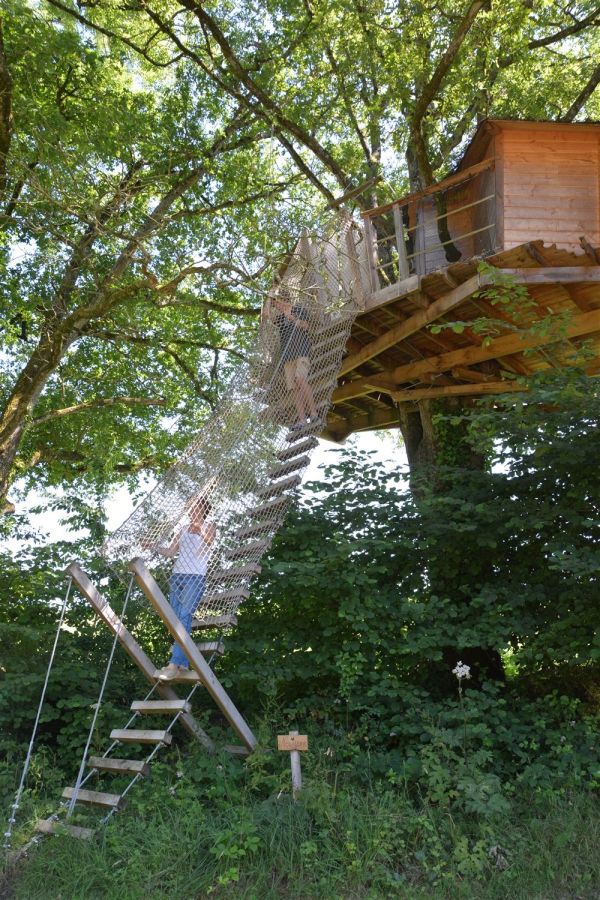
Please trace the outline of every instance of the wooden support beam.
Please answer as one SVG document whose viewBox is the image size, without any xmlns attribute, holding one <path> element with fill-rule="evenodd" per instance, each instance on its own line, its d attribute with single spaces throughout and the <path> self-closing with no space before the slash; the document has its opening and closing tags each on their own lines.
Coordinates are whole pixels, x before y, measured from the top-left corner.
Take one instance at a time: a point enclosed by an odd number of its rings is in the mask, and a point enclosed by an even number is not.
<svg viewBox="0 0 600 900">
<path fill-rule="evenodd" d="M 502 275 L 514 278 L 515 282 L 521 284 L 561 284 L 591 282 L 600 282 L 600 266 L 584 266 L 571 266 L 536 268 L 497 268 Z"/>
<path fill-rule="evenodd" d="M 506 393 L 512 392 L 527 391 L 526 387 L 510 381 L 498 381 L 486 383 L 461 385 L 444 385 L 437 387 L 417 388 L 394 392 L 391 396 L 397 402 L 408 402 L 450 396 L 469 396 Z"/>
<path fill-rule="evenodd" d="M 255 748 L 257 741 L 249 727 L 218 680 L 189 634 L 178 618 L 153 577 L 146 567 L 142 559 L 136 558 L 129 565 L 129 569 L 134 575 L 136 581 L 152 606 L 162 619 L 174 639 L 186 655 L 192 667 L 199 675 L 203 685 L 245 745 L 250 751 Z"/>
<path fill-rule="evenodd" d="M 389 285 L 384 288 L 374 288 L 371 296 L 366 299 L 365 306 L 365 312 L 394 301 L 405 298 L 412 299 L 413 295 L 418 294 L 420 290 L 422 278 L 420 275 L 412 275 L 404 280 L 395 284 Z M 362 319 L 357 319 L 359 325 Z"/>
<path fill-rule="evenodd" d="M 65 570 L 100 618 L 107 626 L 113 635 L 117 635 L 120 644 L 150 683 L 155 683 L 156 667 L 107 602 L 102 596 L 78 563 L 73 563 Z M 214 743 L 189 712 L 184 712 L 179 719 L 181 723 L 191 735 L 201 742 L 207 750 L 212 752 L 216 749 Z M 169 700 L 179 700 L 178 696 L 172 688 L 158 684 L 157 693 L 163 698 Z"/>
<path fill-rule="evenodd" d="M 494 376 L 463 366 L 457 366 L 450 371 L 453 378 L 473 383 L 486 383 L 493 380 Z"/>
<path fill-rule="evenodd" d="M 494 339 L 484 346 L 472 346 L 444 353 L 400 366 L 379 376 L 373 376 L 357 379 L 335 390 L 333 394 L 333 403 L 340 403 L 372 392 L 377 389 L 384 390 L 390 379 L 397 384 L 416 380 L 427 372 L 446 372 L 457 366 L 468 366 L 488 360 L 500 358 L 575 337 L 587 335 L 600 330 L 600 309 L 573 316 L 570 324 L 563 330 L 554 332 L 550 331 L 531 335 L 510 334 Z"/>
<path fill-rule="evenodd" d="M 588 256 L 594 262 L 600 266 L 600 249 L 594 248 L 590 241 L 584 236 L 580 236 L 579 240 L 582 247 Z"/>
<path fill-rule="evenodd" d="M 429 305 L 426 309 L 420 310 L 364 347 L 359 351 L 348 356 L 343 360 L 340 375 L 344 374 L 369 360 L 435 321 L 463 302 L 480 288 L 482 280 L 479 273 Z"/>
<path fill-rule="evenodd" d="M 348 417 L 341 421 L 337 421 L 331 425 L 329 430 L 333 439 L 340 442 L 354 432 L 387 428 L 395 428 L 399 427 L 399 415 L 397 409 L 390 407 L 391 408 L 374 411 L 369 410 L 368 412 Z"/>
</svg>

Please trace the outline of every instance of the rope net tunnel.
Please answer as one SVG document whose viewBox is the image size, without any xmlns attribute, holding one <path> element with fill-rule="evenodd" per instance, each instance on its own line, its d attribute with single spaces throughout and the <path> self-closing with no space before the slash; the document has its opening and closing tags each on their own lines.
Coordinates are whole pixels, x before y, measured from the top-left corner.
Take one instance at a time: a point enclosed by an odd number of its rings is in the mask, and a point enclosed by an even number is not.
<svg viewBox="0 0 600 900">
<path fill-rule="evenodd" d="M 112 567 L 121 568 L 134 558 L 140 558 L 166 592 L 181 620 L 194 613 L 194 627 L 228 627 L 236 624 L 235 612 L 248 595 L 251 578 L 260 572 L 260 561 L 281 525 L 323 427 L 352 323 L 362 307 L 369 282 L 365 243 L 358 226 L 345 216 L 324 236 L 313 238 L 304 232 L 264 304 L 260 330 L 254 348 L 232 378 L 215 413 L 189 447 L 128 518 L 106 541 L 101 553 Z"/>
</svg>

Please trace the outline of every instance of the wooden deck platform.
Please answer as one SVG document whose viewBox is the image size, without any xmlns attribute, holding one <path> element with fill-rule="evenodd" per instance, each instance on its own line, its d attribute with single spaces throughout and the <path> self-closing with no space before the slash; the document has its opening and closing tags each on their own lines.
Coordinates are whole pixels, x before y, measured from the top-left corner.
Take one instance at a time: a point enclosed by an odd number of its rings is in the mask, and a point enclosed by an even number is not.
<svg viewBox="0 0 600 900">
<path fill-rule="evenodd" d="M 600 250 L 583 238 L 580 254 L 557 248 L 539 240 L 491 255 L 484 261 L 501 275 L 509 275 L 524 293 L 513 304 L 494 303 L 498 290 L 492 277 L 478 271 L 482 259 L 474 258 L 425 275 L 412 275 L 394 285 L 372 293 L 354 325 L 323 436 L 340 441 L 353 432 L 398 427 L 397 403 L 444 397 L 474 397 L 524 389 L 517 377 L 571 364 L 584 344 L 600 359 Z M 594 375 L 600 363 L 592 362 L 587 369 Z M 542 325 L 552 320 L 551 328 Z"/>
<path fill-rule="evenodd" d="M 362 241 L 356 247 L 362 273 L 355 300 L 363 309 L 356 319 L 346 350 L 324 436 L 338 441 L 355 431 L 394 427 L 398 422 L 398 404 L 447 397 L 472 398 L 526 389 L 521 377 L 581 361 L 583 344 L 589 356 L 586 370 L 595 375 L 600 366 L 600 124 L 488 120 L 482 123 L 454 173 L 439 183 L 363 213 Z M 514 301 L 501 302 L 504 276 L 510 276 Z"/>
</svg>

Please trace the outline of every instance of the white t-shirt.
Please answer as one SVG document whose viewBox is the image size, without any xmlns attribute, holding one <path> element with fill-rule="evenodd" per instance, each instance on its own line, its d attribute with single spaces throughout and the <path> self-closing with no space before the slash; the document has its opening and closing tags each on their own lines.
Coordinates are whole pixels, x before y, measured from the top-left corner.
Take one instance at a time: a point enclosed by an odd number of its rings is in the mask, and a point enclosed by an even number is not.
<svg viewBox="0 0 600 900">
<path fill-rule="evenodd" d="M 210 547 L 201 534 L 185 530 L 180 536 L 178 557 L 173 568 L 173 574 L 183 574 L 206 575 L 209 557 L 211 552 Z"/>
</svg>

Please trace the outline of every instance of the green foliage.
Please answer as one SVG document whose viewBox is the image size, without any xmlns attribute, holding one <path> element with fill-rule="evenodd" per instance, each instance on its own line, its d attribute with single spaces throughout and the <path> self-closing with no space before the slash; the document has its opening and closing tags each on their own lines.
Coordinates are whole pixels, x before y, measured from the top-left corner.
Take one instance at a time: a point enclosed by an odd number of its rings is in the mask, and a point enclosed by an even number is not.
<svg viewBox="0 0 600 900">
<path fill-rule="evenodd" d="M 346 741 L 335 742 L 313 729 L 314 742 L 303 758 L 304 789 L 296 804 L 291 800 L 287 754 L 261 753 L 258 768 L 252 759 L 243 764 L 225 757 L 209 760 L 201 752 L 189 753 L 174 766 L 156 764 L 151 778 L 130 795 L 130 804 L 92 843 L 75 841 L 66 835 L 47 840 L 31 854 L 28 864 L 17 874 L 15 896 L 29 900 L 53 897 L 144 898 L 232 897 L 261 898 L 397 897 L 482 898 L 572 896 L 590 897 L 600 875 L 596 850 L 600 821 L 594 799 L 578 791 L 564 796 L 523 791 L 503 804 L 493 802 L 494 786 L 490 781 L 465 787 L 474 804 L 468 814 L 446 806 L 446 792 L 438 788 L 439 799 L 420 797 L 408 790 L 402 777 L 377 778 L 367 769 L 358 781 L 356 768 L 341 765 L 346 755 Z"/>
</svg>

